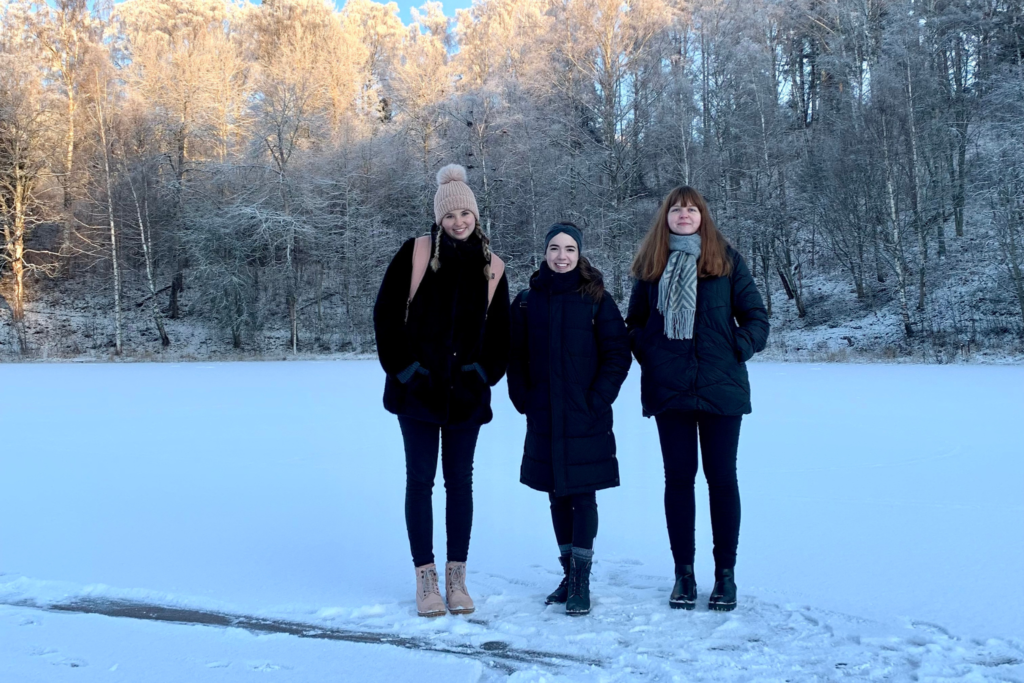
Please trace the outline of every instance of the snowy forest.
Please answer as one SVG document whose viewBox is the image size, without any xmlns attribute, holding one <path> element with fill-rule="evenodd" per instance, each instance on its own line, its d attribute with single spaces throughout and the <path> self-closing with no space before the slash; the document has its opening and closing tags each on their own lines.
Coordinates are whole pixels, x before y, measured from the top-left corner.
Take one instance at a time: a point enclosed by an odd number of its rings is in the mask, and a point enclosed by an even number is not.
<svg viewBox="0 0 1024 683">
<path fill-rule="evenodd" d="M 396 5 L 350 0 L 339 6 L 320 0 L 130 0 L 112 5 L 84 0 L 0 1 L 0 359 L 118 356 L 373 353 L 371 310 L 384 270 L 403 240 L 430 229 L 436 170 L 448 162 L 466 166 L 493 249 L 506 260 L 513 293 L 524 286 L 538 263 L 546 227 L 557 220 L 574 220 L 587 236 L 586 251 L 622 307 L 630 292 L 630 262 L 662 196 L 675 185 L 692 184 L 706 196 L 720 228 L 748 261 L 773 319 L 769 356 L 839 360 L 860 357 L 948 362 L 1024 355 L 1024 2 L 1007 0 L 481 0 L 449 17 L 428 1 L 405 26 Z"/>
</svg>

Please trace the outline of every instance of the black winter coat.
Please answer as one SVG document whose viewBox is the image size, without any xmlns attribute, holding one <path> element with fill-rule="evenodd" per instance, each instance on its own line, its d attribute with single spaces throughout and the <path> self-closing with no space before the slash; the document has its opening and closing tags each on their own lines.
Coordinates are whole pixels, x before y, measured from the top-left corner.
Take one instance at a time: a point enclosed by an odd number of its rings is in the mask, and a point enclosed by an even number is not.
<svg viewBox="0 0 1024 683">
<path fill-rule="evenodd" d="M 620 485 L 611 406 L 617 396 L 631 364 L 628 339 L 621 314 L 610 296 L 605 295 L 595 309 L 594 300 L 579 292 L 580 276 L 578 270 L 556 275 L 543 264 L 540 271 L 533 276 L 527 298 L 521 292 L 512 306 L 512 345 L 508 377 L 509 395 L 518 411 L 527 415 L 527 428 L 520 482 L 537 490 L 554 493 L 558 496 L 594 491 Z"/>
<path fill-rule="evenodd" d="M 441 232 L 440 269 L 435 272 L 429 266 L 406 313 L 412 270 L 413 238 L 405 242 L 386 271 L 374 309 L 374 322 L 379 360 L 387 375 L 384 394 L 384 406 L 389 412 L 437 424 L 475 423 L 483 425 L 492 419 L 490 387 L 495 385 L 506 372 L 509 344 L 509 295 L 507 279 L 503 273 L 489 308 L 487 300 L 488 283 L 483 274 L 485 263 L 480 239 L 474 234 L 465 241 L 455 241 Z M 431 240 L 439 239 L 436 228 Z M 409 371 L 418 362 L 419 371 Z"/>
<path fill-rule="evenodd" d="M 742 257 L 730 247 L 728 252 L 734 266 L 730 276 L 697 280 L 697 306 L 692 339 L 675 340 L 667 338 L 664 332 L 664 318 L 658 309 L 659 282 L 637 281 L 633 288 L 626 319 L 632 350 L 642 368 L 641 401 L 644 415 L 649 417 L 671 409 L 736 416 L 751 413 L 749 380 L 745 362 L 765 347 L 769 332 L 768 316 L 758 289 Z"/>
</svg>

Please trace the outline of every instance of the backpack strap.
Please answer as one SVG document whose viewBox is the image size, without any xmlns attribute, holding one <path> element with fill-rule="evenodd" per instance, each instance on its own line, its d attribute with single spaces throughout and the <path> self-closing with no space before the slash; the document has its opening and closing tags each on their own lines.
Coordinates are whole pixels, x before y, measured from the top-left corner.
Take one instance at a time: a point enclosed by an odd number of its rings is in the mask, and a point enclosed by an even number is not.
<svg viewBox="0 0 1024 683">
<path fill-rule="evenodd" d="M 424 277 L 429 262 L 430 254 L 430 235 L 426 235 L 415 238 L 412 259 L 412 275 L 410 283 L 409 302 L 413 299 Z"/>
<path fill-rule="evenodd" d="M 414 297 L 425 275 L 430 257 L 431 238 L 430 235 L 424 235 L 416 238 L 415 237 L 412 258 L 412 272 L 405 316 L 406 322 L 408 318 L 409 308 Z"/>
<path fill-rule="evenodd" d="M 498 285 L 504 273 L 505 265 L 502 259 L 492 252 L 490 264 L 490 275 L 491 279 L 488 283 L 488 309 L 492 301 Z"/>
</svg>

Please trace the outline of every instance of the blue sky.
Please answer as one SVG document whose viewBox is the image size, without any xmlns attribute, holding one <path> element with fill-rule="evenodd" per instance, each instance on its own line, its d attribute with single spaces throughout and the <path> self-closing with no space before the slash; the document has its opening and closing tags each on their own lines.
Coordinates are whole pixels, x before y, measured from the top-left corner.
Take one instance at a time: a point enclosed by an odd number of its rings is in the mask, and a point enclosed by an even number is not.
<svg viewBox="0 0 1024 683">
<path fill-rule="evenodd" d="M 396 0 L 400 10 L 400 16 L 403 22 L 407 24 L 412 21 L 412 16 L 409 8 L 419 7 L 423 4 L 424 0 Z M 456 9 L 463 8 L 467 8 L 472 5 L 472 0 L 442 0 L 442 4 L 446 15 L 454 18 Z M 335 0 L 337 6 L 343 6 L 346 0 Z M 374 0 L 385 4 L 387 3 L 382 0 Z"/>
<path fill-rule="evenodd" d="M 400 9 L 400 16 L 403 22 L 407 24 L 412 21 L 411 8 L 421 6 L 425 0 L 395 0 Z M 445 14 L 450 17 L 454 18 L 456 9 L 471 7 L 472 0 L 441 0 Z M 334 4 L 339 8 L 344 6 L 346 0 L 334 0 Z M 388 0 L 373 0 L 382 4 L 387 4 Z M 248 0 L 256 4 L 260 4 L 261 0 Z M 115 0 L 115 2 L 119 2 L 123 0 Z"/>
</svg>

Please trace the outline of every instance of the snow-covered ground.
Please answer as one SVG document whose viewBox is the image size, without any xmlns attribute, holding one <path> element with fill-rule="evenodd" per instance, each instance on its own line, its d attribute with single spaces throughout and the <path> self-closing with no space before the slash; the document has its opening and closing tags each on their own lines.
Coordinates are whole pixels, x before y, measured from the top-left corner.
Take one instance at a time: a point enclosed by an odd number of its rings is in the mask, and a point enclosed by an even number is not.
<svg viewBox="0 0 1024 683">
<path fill-rule="evenodd" d="M 89 365 L 0 364 L 0 474 L 0 681 L 250 681 L 254 675 L 282 681 L 839 680 L 1024 680 L 1024 436 L 1024 367 L 750 364 L 755 413 L 744 420 L 740 459 L 743 523 L 737 572 L 741 604 L 732 614 L 672 611 L 666 605 L 673 574 L 662 510 L 662 473 L 655 424 L 639 415 L 639 369 L 635 367 L 615 407 L 623 487 L 600 493 L 592 616 L 572 620 L 542 601 L 559 579 L 545 496 L 517 483 L 524 424 L 498 385 L 493 423 L 482 430 L 476 461 L 476 513 L 468 582 L 479 608 L 472 617 L 416 618 L 411 567 L 403 520 L 403 460 L 397 422 L 380 407 L 382 373 L 374 361 L 349 362 Z M 697 575 L 702 601 L 713 583 L 706 495 L 699 485 Z M 436 551 L 443 562 L 443 490 L 439 473 L 435 491 Z"/>
</svg>

